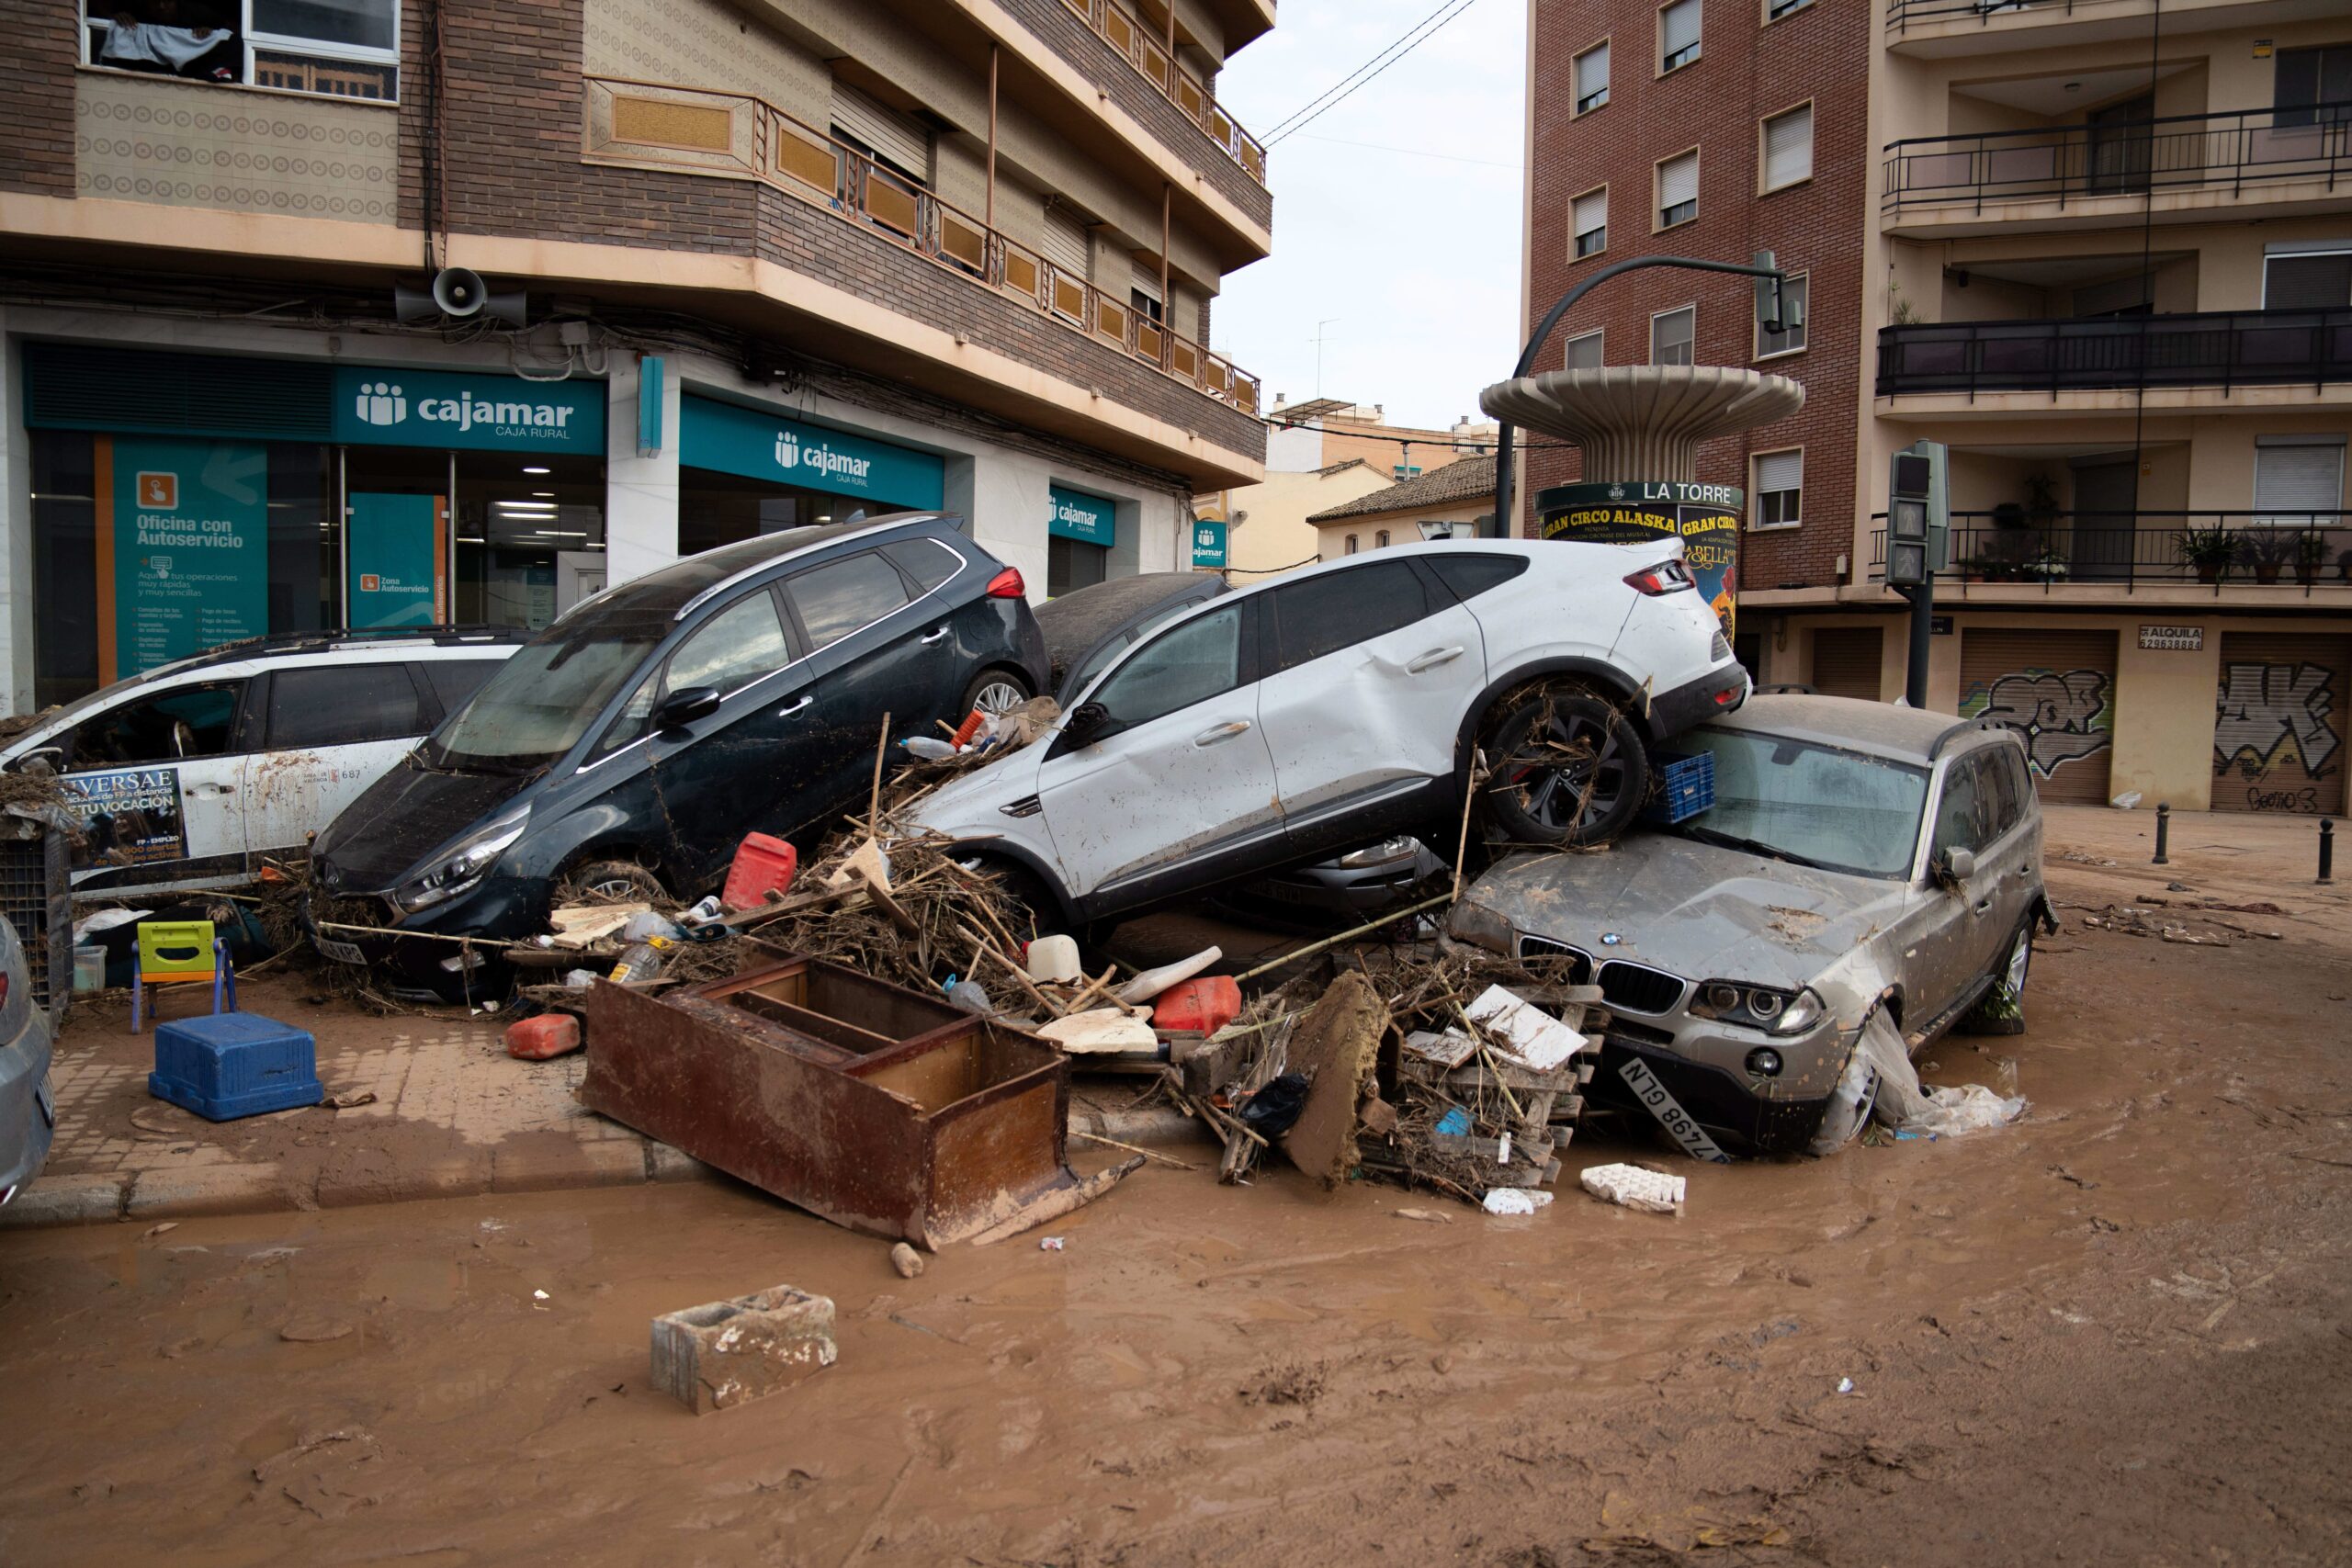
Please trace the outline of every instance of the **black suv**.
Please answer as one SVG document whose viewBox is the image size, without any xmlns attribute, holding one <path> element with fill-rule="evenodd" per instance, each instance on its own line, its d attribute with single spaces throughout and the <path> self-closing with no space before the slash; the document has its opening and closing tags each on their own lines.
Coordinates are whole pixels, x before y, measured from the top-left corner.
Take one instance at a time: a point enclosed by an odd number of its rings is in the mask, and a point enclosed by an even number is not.
<svg viewBox="0 0 2352 1568">
<path fill-rule="evenodd" d="M 694 557 L 586 599 L 520 649 L 492 680 L 319 835 L 313 852 L 316 887 L 337 904 L 358 896 L 395 930 L 516 938 L 539 931 L 559 886 L 663 889 L 684 899 L 717 886 L 742 836 L 756 830 L 789 839 L 825 830 L 866 791 L 885 714 L 894 737 L 933 735 L 976 705 L 1004 706 L 1045 687 L 1046 655 L 1020 577 L 966 536 L 953 515 L 928 513 L 782 532 Z M 464 984 L 459 957 L 447 946 L 327 930 L 312 933 L 322 953 L 345 962 L 388 961 L 401 976 L 448 995 Z"/>
</svg>

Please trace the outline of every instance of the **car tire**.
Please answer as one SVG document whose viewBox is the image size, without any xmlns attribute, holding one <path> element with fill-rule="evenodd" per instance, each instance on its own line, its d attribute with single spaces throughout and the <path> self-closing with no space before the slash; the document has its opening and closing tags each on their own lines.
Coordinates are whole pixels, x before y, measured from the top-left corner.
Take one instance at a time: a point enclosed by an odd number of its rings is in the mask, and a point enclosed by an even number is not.
<svg viewBox="0 0 2352 1568">
<path fill-rule="evenodd" d="M 2019 927 L 1994 969 L 1991 987 L 1964 1017 L 1955 1032 L 1973 1036 L 2005 1036 L 2025 1032 L 2023 1000 L 2032 956 L 2034 920 L 2030 916 Z"/>
<path fill-rule="evenodd" d="M 596 897 L 616 901 L 669 902 L 670 893 L 651 869 L 628 860 L 600 860 L 582 863 L 567 870 L 555 881 L 552 903 L 559 908 Z"/>
<path fill-rule="evenodd" d="M 1833 1155 L 1857 1140 L 1872 1120 L 1883 1086 L 1882 1074 L 1861 1043 L 1862 1036 L 1874 1029 L 1892 1029 L 1893 1020 L 1883 1010 L 1868 1020 L 1857 1038 L 1837 1084 L 1829 1095 L 1824 1116 L 1808 1147 L 1815 1156 Z M 1895 1048 L 1900 1049 L 1899 1035 Z"/>
<path fill-rule="evenodd" d="M 1024 681 L 1018 675 L 1003 669 L 990 669 L 978 673 L 967 686 L 956 713 L 958 720 L 977 709 L 992 719 L 1029 700 L 1031 694 Z"/>
<path fill-rule="evenodd" d="M 1520 842 L 1543 845 L 1585 845 L 1607 842 L 1630 826 L 1646 799 L 1651 776 L 1646 747 L 1635 724 L 1617 705 L 1580 683 L 1541 686 L 1513 703 L 1488 728 L 1484 745 L 1489 773 L 1483 791 L 1489 818 L 1505 837 Z"/>
</svg>

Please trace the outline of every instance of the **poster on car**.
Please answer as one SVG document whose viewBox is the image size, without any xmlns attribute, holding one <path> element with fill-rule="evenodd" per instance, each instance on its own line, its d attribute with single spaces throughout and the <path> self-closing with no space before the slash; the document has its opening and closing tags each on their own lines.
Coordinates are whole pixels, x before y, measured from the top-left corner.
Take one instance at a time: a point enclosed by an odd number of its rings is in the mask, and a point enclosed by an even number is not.
<svg viewBox="0 0 2352 1568">
<path fill-rule="evenodd" d="M 1623 481 L 1567 485 L 1544 490 L 1534 497 L 1542 538 L 1617 544 L 1679 536 L 1685 545 L 1684 560 L 1729 638 L 1735 631 L 1738 527 L 1745 492 L 1736 487 L 1684 481 Z"/>
<path fill-rule="evenodd" d="M 141 768 L 117 772 L 66 774 L 58 781 L 66 797 L 66 808 L 82 830 L 85 841 L 74 850 L 71 867 L 77 871 L 104 866 L 142 865 L 183 860 L 189 856 L 181 808 L 180 779 L 177 768 Z"/>
</svg>

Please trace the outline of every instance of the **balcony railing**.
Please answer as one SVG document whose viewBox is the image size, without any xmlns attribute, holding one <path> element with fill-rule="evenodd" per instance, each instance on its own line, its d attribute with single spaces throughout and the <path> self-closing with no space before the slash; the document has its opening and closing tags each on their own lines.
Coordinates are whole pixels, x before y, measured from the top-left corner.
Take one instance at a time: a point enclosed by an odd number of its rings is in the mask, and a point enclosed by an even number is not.
<svg viewBox="0 0 2352 1568">
<path fill-rule="evenodd" d="M 2028 584 L 2052 592 L 2072 585 L 2122 586 L 2127 590 L 2189 584 L 2295 588 L 2308 594 L 2319 586 L 2352 584 L 2352 513 L 2336 511 L 2290 513 L 2239 512 L 2061 512 L 2030 516 L 1980 512 L 1954 513 L 1950 518 L 1951 567 L 1938 581 Z M 1885 559 L 1884 513 L 1872 536 L 1870 579 L 1883 580 Z"/>
<path fill-rule="evenodd" d="M 759 98 L 607 77 L 588 77 L 589 85 L 611 93 L 618 108 L 634 87 L 662 94 L 655 107 L 688 107 L 693 113 L 751 114 L 750 171 L 765 184 L 910 250 L 978 287 L 1001 293 L 1252 416 L 1260 406 L 1259 380 L 1134 308 L 1128 299 L 1106 293 L 894 170 Z M 640 141 L 629 134 L 636 118 L 616 112 L 605 154 L 626 153 L 633 144 L 646 149 L 649 163 L 690 169 L 708 164 L 677 164 L 676 120 L 650 119 Z M 722 128 L 707 146 L 729 145 Z"/>
<path fill-rule="evenodd" d="M 2352 308 L 2188 313 L 2120 318 L 2076 318 L 1891 326 L 1880 332 L 1877 389 L 1880 396 L 1938 392 L 2049 391 L 2150 388 L 2311 384 L 2352 381 Z"/>
<path fill-rule="evenodd" d="M 1893 212 L 1922 208 L 1967 206 L 1981 213 L 1988 203 L 2030 201 L 2065 204 L 2091 197 L 2199 189 L 2238 194 L 2247 187 L 2292 179 L 2336 180 L 2352 175 L 2352 102 L 2180 116 L 2115 124 L 2082 125 L 1901 140 L 1888 145 L 1883 209 Z"/>
<path fill-rule="evenodd" d="M 2041 17 L 2070 17 L 2080 10 L 2096 14 L 2112 14 L 2125 5 L 2149 6 L 2151 0 L 1887 0 L 1887 17 L 1890 30 L 1900 36 L 1911 26 L 1963 19 L 1984 20 L 2030 12 Z"/>
<path fill-rule="evenodd" d="M 1116 0 L 1063 0 L 1065 4 L 1227 155 L 1262 186 L 1266 181 L 1266 149 L 1218 107 L 1209 87 L 1183 68 L 1133 10 Z"/>
</svg>

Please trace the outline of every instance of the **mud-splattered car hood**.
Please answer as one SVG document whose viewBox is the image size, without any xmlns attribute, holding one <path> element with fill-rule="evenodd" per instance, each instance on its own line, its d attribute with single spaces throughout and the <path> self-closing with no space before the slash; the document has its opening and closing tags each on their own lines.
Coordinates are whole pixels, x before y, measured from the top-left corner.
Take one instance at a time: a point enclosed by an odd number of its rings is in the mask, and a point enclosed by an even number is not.
<svg viewBox="0 0 2352 1568">
<path fill-rule="evenodd" d="M 1638 961 L 1691 979 L 1724 978 L 1795 987 L 1894 927 L 1910 893 L 1905 883 L 1813 869 L 1754 853 L 1662 834 L 1639 834 L 1601 852 L 1515 855 L 1478 880 L 1465 894 L 1465 902 L 1498 913 L 1522 935 L 1566 942 L 1601 961 L 1614 958 Z"/>
</svg>

